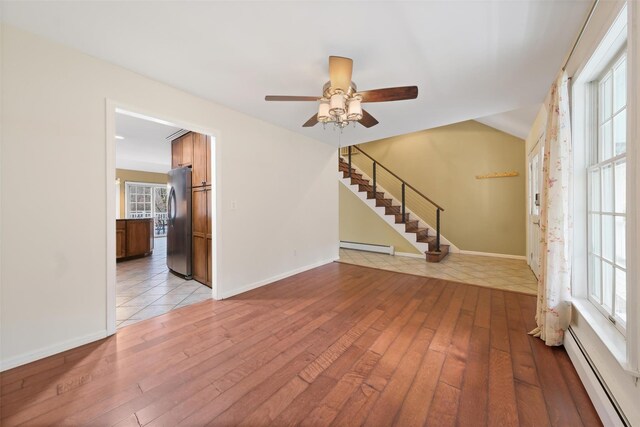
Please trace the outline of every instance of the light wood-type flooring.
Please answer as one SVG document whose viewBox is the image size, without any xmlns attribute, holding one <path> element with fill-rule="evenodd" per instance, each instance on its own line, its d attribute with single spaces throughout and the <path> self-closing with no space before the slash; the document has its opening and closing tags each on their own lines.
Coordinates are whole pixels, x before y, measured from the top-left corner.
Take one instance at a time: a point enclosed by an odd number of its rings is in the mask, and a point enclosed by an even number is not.
<svg viewBox="0 0 640 427">
<path fill-rule="evenodd" d="M 107 425 L 130 426 L 270 425 L 403 426 L 425 425 L 496 426 L 595 426 L 601 423 L 563 348 L 547 348 L 541 341 L 526 334 L 534 325 L 535 298 L 529 295 L 339 263 L 332 263 L 223 301 L 206 300 L 121 329 L 115 336 L 2 373 L 1 425 Z"/>
</svg>

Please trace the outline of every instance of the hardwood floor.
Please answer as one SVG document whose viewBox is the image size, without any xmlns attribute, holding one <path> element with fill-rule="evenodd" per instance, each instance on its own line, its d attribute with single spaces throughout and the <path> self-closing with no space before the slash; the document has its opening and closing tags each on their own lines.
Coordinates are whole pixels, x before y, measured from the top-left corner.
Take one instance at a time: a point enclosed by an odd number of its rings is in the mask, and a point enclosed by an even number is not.
<svg viewBox="0 0 640 427">
<path fill-rule="evenodd" d="M 512 425 L 559 426 L 602 425 L 563 348 L 550 348 L 525 333 L 534 327 L 534 296 L 338 263 L 333 263 L 223 301 L 205 301 L 120 329 L 116 336 L 2 373 L 1 425 L 116 425 L 120 426 L 201 425 L 412 425 L 508 426 Z"/>
</svg>

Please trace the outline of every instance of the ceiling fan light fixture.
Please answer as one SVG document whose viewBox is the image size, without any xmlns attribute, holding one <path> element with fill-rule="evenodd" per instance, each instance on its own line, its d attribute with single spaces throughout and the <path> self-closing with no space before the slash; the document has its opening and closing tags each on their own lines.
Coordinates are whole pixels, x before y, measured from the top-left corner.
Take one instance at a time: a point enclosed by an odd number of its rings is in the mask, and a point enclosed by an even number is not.
<svg viewBox="0 0 640 427">
<path fill-rule="evenodd" d="M 324 98 L 320 100 L 318 111 L 317 118 L 319 122 L 325 123 L 331 120 L 330 107 L 330 102 L 328 99 Z"/>
<path fill-rule="evenodd" d="M 309 101 L 318 102 L 317 113 L 311 116 L 302 126 L 306 128 L 315 126 L 319 122 L 323 124 L 333 123 L 335 127 L 341 129 L 351 124 L 359 123 L 367 129 L 380 123 L 372 115 L 362 108 L 362 103 L 383 102 L 416 99 L 418 95 L 418 86 L 405 86 L 359 91 L 355 83 L 351 80 L 353 67 L 353 60 L 345 57 L 329 56 L 329 80 L 323 86 L 321 96 L 291 96 L 271 95 L 265 96 L 265 101 Z"/>
<path fill-rule="evenodd" d="M 360 95 L 356 94 L 348 101 L 347 119 L 351 121 L 357 121 L 361 119 L 363 115 L 362 112 L 361 102 L 362 98 Z"/>
<path fill-rule="evenodd" d="M 340 128 L 344 128 L 345 127 L 349 124 L 349 120 L 346 111 L 345 113 L 341 115 L 338 119 L 338 124 Z"/>
<path fill-rule="evenodd" d="M 330 101 L 330 107 L 329 112 L 332 116 L 337 117 L 341 116 L 341 115 L 345 114 L 346 110 L 345 105 L 345 95 L 340 91 L 332 95 Z"/>
</svg>

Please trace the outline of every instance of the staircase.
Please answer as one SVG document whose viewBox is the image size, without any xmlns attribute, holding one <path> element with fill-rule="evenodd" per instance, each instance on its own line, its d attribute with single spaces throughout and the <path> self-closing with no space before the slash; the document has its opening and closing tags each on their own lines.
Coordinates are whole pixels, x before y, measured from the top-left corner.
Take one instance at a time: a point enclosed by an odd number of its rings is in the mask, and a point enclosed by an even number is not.
<svg viewBox="0 0 640 427">
<path fill-rule="evenodd" d="M 439 233 L 433 234 L 432 229 L 420 226 L 420 219 L 412 217 L 411 213 L 405 213 L 403 219 L 403 206 L 394 205 L 392 198 L 386 198 L 384 192 L 376 191 L 374 196 L 375 174 L 375 167 L 376 161 L 371 158 L 374 162 L 374 184 L 352 165 L 351 170 L 349 170 L 349 163 L 339 156 L 339 170 L 345 179 L 350 178 L 351 185 L 358 185 L 358 189 L 360 193 L 366 193 L 366 199 L 375 199 L 375 205 L 378 207 L 384 207 L 386 216 L 393 216 L 395 224 L 400 224 L 404 223 L 406 233 L 414 233 L 417 242 L 426 244 L 428 249 L 425 253 L 427 262 L 440 262 L 449 252 L 450 245 L 444 244 L 439 244 L 439 251 L 436 249 L 438 245 Z M 366 155 L 361 149 L 359 151 Z"/>
</svg>

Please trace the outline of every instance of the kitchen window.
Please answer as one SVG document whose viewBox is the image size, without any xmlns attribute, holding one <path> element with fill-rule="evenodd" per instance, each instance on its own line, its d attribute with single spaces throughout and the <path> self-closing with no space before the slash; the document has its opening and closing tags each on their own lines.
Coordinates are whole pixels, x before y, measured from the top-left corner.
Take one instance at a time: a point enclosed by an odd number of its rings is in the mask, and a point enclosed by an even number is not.
<svg viewBox="0 0 640 427">
<path fill-rule="evenodd" d="M 141 218 L 154 218 L 154 233 L 155 237 L 166 236 L 167 214 L 167 186 L 164 184 L 142 183 L 134 182 L 125 182 L 126 218 L 132 219 Z"/>
<path fill-rule="evenodd" d="M 593 135 L 589 149 L 589 164 L 587 170 L 587 191 L 588 231 L 587 235 L 588 265 L 588 298 L 613 325 L 625 335 L 627 318 L 626 239 L 626 139 L 627 129 L 626 112 L 627 101 L 626 52 L 619 55 L 606 67 L 598 80 L 592 83 L 593 102 L 591 103 L 593 122 L 590 127 Z"/>
</svg>

